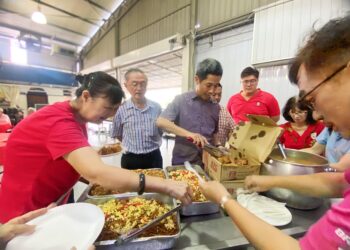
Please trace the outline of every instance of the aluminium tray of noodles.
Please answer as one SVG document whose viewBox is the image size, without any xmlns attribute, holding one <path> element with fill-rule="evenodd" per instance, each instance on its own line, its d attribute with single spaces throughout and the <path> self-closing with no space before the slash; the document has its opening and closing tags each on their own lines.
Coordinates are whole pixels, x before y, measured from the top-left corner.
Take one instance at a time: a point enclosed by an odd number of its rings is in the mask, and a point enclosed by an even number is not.
<svg viewBox="0 0 350 250">
<path fill-rule="evenodd" d="M 138 194 L 135 192 L 123 192 L 116 190 L 111 190 L 104 188 L 100 185 L 96 184 L 90 184 L 87 188 L 86 192 L 86 196 L 89 198 L 103 198 L 114 197 L 125 196 L 129 196 L 133 195 L 135 196 Z M 132 170 L 138 173 L 143 173 L 146 175 L 158 177 L 165 179 L 166 177 L 165 173 L 163 169 L 155 168 L 151 168 L 153 169 L 140 169 Z"/>
<path fill-rule="evenodd" d="M 171 197 L 159 194 L 146 194 L 139 196 L 124 197 L 114 198 L 88 199 L 87 202 L 97 205 L 104 211 L 106 219 L 105 221 L 105 225 L 95 245 L 99 246 L 104 245 L 113 245 L 116 240 L 121 234 L 129 232 L 133 228 L 138 228 L 166 212 L 176 206 L 175 200 Z M 116 249 L 168 249 L 173 247 L 180 234 L 180 222 L 179 213 L 176 213 L 166 218 L 159 224 L 147 230 L 137 238 L 121 246 L 116 247 Z"/>
<path fill-rule="evenodd" d="M 218 205 L 212 202 L 207 200 L 199 190 L 198 181 L 197 177 L 192 173 L 190 171 L 186 170 L 185 166 L 169 166 L 165 168 L 168 178 L 180 181 L 184 181 L 188 183 L 191 187 L 194 194 L 194 198 L 191 204 L 187 206 L 181 208 L 180 213 L 185 216 L 201 215 L 206 214 L 211 214 L 219 212 L 220 209 Z M 209 176 L 205 173 L 201 167 L 197 165 L 192 166 L 205 180 L 210 180 Z"/>
</svg>

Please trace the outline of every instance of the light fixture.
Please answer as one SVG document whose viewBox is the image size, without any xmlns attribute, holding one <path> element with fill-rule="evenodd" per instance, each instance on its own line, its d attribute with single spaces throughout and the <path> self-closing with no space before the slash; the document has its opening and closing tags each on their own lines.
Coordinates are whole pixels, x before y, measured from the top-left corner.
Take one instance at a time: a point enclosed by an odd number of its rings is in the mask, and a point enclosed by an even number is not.
<svg viewBox="0 0 350 250">
<path fill-rule="evenodd" d="M 38 3 L 38 10 L 34 12 L 33 13 L 31 17 L 32 21 L 39 24 L 46 24 L 47 22 L 46 16 L 41 12 L 40 7 L 39 1 Z"/>
</svg>

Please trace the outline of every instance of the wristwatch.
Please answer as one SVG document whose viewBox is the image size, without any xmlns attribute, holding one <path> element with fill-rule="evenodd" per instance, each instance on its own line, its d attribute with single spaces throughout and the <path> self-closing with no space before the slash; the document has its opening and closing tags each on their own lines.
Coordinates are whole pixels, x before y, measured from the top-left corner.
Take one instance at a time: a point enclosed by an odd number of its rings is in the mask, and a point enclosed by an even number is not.
<svg viewBox="0 0 350 250">
<path fill-rule="evenodd" d="M 224 207 L 227 201 L 228 201 L 233 198 L 232 197 L 230 194 L 226 194 L 228 195 L 224 195 L 221 199 L 220 202 L 220 206 L 224 209 L 226 208 Z"/>
<path fill-rule="evenodd" d="M 145 182 L 146 182 L 145 178 L 145 174 L 141 173 L 139 175 L 139 188 L 138 195 L 142 195 L 144 193 L 145 189 Z"/>
</svg>

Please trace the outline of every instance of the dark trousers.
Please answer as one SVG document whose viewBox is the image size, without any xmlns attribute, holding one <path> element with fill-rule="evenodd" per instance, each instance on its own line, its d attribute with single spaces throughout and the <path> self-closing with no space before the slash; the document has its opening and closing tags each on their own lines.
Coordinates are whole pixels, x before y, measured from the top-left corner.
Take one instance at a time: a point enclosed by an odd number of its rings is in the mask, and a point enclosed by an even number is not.
<svg viewBox="0 0 350 250">
<path fill-rule="evenodd" d="M 158 168 L 162 168 L 163 166 L 163 160 L 159 149 L 158 149 L 146 154 L 139 154 L 127 153 L 123 154 L 121 160 L 121 164 L 122 168 L 129 169 L 143 169 Z"/>
</svg>

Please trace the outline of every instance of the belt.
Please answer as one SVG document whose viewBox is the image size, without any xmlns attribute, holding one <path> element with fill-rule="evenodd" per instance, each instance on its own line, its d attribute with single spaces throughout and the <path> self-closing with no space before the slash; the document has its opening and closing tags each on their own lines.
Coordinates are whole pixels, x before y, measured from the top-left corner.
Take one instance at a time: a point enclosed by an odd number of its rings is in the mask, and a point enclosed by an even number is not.
<svg viewBox="0 0 350 250">
<path fill-rule="evenodd" d="M 128 151 L 123 154 L 126 154 L 141 155 L 148 155 L 153 153 L 160 150 L 159 149 L 159 148 L 156 149 L 150 152 L 146 153 L 138 153 L 128 152 Z"/>
</svg>

